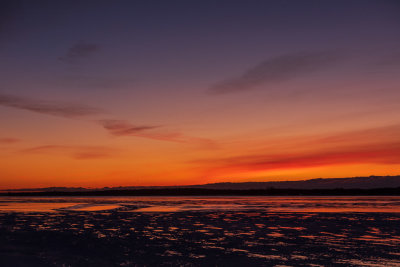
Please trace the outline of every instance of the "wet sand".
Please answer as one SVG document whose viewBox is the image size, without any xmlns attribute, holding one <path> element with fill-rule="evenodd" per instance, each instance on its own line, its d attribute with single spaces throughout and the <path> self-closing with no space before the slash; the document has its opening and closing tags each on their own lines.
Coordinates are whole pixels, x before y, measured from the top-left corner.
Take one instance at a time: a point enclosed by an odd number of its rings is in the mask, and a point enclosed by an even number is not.
<svg viewBox="0 0 400 267">
<path fill-rule="evenodd" d="M 274 201 L 255 199 L 230 199 L 218 198 L 204 199 L 174 198 L 130 200 L 114 199 L 96 199 L 83 200 L 75 199 L 57 199 L 54 203 L 75 203 L 69 208 L 57 208 L 55 212 L 13 212 L 2 210 L 0 214 L 0 266 L 257 266 L 400 266 L 400 212 L 344 212 L 339 209 L 335 212 L 273 211 L 263 206 Z M 371 201 L 379 206 L 393 207 L 398 199 L 370 199 L 368 203 L 358 205 L 371 206 Z M 297 198 L 289 202 L 281 199 L 279 203 L 287 208 L 289 203 L 295 207 L 302 207 L 311 200 Z M 333 205 L 342 206 L 339 201 L 326 205 L 319 200 L 311 203 L 319 203 L 326 208 Z M 202 203 L 213 208 L 196 209 Z M 161 212 L 156 208 L 161 206 L 167 208 Z M 361 203 L 350 199 L 345 203 Z M 234 203 L 241 207 L 233 210 Z"/>
</svg>

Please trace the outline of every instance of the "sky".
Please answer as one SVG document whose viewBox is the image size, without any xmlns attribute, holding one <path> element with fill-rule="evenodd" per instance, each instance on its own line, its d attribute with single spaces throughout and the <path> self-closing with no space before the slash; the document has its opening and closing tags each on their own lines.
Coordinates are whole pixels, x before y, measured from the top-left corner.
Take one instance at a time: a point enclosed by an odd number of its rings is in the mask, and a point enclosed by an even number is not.
<svg viewBox="0 0 400 267">
<path fill-rule="evenodd" d="M 151 1 L 43 1 L 2 0 L 0 7 L 0 189 L 69 186 L 95 187 L 114 186 L 186 185 L 219 182 L 274 181 L 319 178 L 400 174 L 400 2 L 395 0 L 297 1 L 234 1 Z"/>
</svg>

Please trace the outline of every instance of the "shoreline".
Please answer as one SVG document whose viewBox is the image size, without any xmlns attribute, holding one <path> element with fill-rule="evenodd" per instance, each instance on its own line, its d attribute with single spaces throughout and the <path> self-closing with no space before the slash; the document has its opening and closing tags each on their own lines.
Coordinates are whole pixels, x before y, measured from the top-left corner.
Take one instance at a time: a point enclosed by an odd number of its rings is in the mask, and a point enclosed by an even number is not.
<svg viewBox="0 0 400 267">
<path fill-rule="evenodd" d="M 23 192 L 4 192 L 0 193 L 0 196 L 8 197 L 17 196 L 70 196 L 400 196 L 400 187 L 395 188 L 386 188 L 364 189 L 343 189 L 339 188 L 335 189 L 277 189 L 273 188 L 267 189 L 231 190 L 213 189 L 188 188 L 168 189 L 147 189 L 125 190 L 106 190 L 84 191 L 79 191 L 75 192 L 71 191 L 57 191 Z"/>
</svg>

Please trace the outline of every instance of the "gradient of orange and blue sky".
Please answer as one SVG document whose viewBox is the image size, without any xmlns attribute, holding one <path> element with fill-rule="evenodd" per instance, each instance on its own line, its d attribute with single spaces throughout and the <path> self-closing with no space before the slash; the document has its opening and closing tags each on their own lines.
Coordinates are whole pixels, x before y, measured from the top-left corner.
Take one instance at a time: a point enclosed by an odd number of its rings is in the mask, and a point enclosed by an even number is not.
<svg viewBox="0 0 400 267">
<path fill-rule="evenodd" d="M 74 186 L 95 187 L 104 186 L 201 184 L 209 182 L 291 180 L 319 177 L 339 177 L 400 174 L 400 2 L 395 0 L 297 1 L 123 1 L 33 1 L 8 0 L 0 2 L 0 188 L 16 188 L 58 186 Z"/>
</svg>

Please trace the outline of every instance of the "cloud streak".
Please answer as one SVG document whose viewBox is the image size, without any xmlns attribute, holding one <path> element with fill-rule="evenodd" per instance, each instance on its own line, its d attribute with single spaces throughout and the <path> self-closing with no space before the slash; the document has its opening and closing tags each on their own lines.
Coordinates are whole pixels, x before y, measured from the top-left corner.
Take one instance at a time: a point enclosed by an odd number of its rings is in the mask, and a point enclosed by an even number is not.
<svg viewBox="0 0 400 267">
<path fill-rule="evenodd" d="M 271 151 L 266 153 L 258 151 L 244 155 L 229 157 L 196 161 L 194 163 L 204 164 L 207 169 L 212 173 L 227 173 L 280 170 L 295 169 L 354 164 L 400 164 L 400 125 L 389 126 L 355 131 L 311 138 L 294 138 L 296 145 L 293 145 L 293 140 L 280 140 L 277 145 L 282 149 L 276 149 L 264 148 L 263 151 Z M 286 143 L 292 144 L 290 148 L 286 146 Z"/>
<path fill-rule="evenodd" d="M 75 146 L 53 145 L 46 145 L 44 146 L 38 146 L 27 149 L 21 151 L 22 153 L 33 154 L 57 154 L 66 155 L 72 158 L 77 159 L 89 159 L 108 158 L 113 156 L 115 152 L 115 149 L 105 147 L 97 146 Z"/>
<path fill-rule="evenodd" d="M 208 139 L 189 136 L 183 134 L 175 131 L 170 131 L 159 125 L 136 125 L 126 121 L 114 119 L 103 119 L 95 121 L 97 123 L 113 136 L 129 136 L 146 138 L 156 140 L 183 143 L 191 143 L 200 145 L 211 148 L 216 146 L 214 142 Z M 49 115 L 74 119 L 83 119 L 88 116 L 99 115 L 104 112 L 100 109 L 83 105 L 58 103 L 54 102 L 40 101 L 21 97 L 12 95 L 0 94 L 0 106 L 10 107 L 23 110 Z"/>
<path fill-rule="evenodd" d="M 300 154 L 284 154 L 250 155 L 239 157 L 228 158 L 214 161 L 217 165 L 211 169 L 215 172 L 225 172 L 229 173 L 240 172 L 265 171 L 294 169 L 309 168 L 325 166 L 345 165 L 350 164 L 400 164 L 400 143 L 389 143 L 370 147 L 349 147 L 336 150 Z"/>
<path fill-rule="evenodd" d="M 82 117 L 84 116 L 101 114 L 103 112 L 99 109 L 83 105 L 60 103 L 51 102 L 45 101 L 40 101 L 22 97 L 11 95 L 4 94 L 0 94 L 0 105 L 33 112 L 38 113 L 56 116 L 72 118 Z"/>
<path fill-rule="evenodd" d="M 117 136 L 134 136 L 139 135 L 142 133 L 146 131 L 155 129 L 161 127 L 159 126 L 138 126 L 122 120 L 100 120 L 99 123 L 111 134 Z"/>
<path fill-rule="evenodd" d="M 2 138 L 0 138 L 0 144 L 12 144 L 20 142 L 20 140 L 16 138 L 6 137 Z"/>
<path fill-rule="evenodd" d="M 211 148 L 212 147 L 216 147 L 216 145 L 213 141 L 208 139 L 189 136 L 187 136 L 179 132 L 169 131 L 162 129 L 162 126 L 156 125 L 135 125 L 123 120 L 100 120 L 99 123 L 105 129 L 112 135 L 117 136 L 131 136 L 147 138 L 156 140 L 183 143 L 192 143 L 200 145 Z"/>
<path fill-rule="evenodd" d="M 251 90 L 261 85 L 271 83 L 280 82 L 292 79 L 302 75 L 306 75 L 331 66 L 342 58 L 337 52 L 302 52 L 277 56 L 266 60 L 255 66 L 247 70 L 239 76 L 220 82 L 212 86 L 209 90 L 210 93 L 219 94 L 231 93 L 235 92 Z"/>
<path fill-rule="evenodd" d="M 96 53 L 99 49 L 99 47 L 97 44 L 82 42 L 84 41 L 80 41 L 69 48 L 64 56 L 60 57 L 59 60 L 70 63 L 73 63 L 85 58 L 87 58 L 91 56 Z"/>
</svg>

